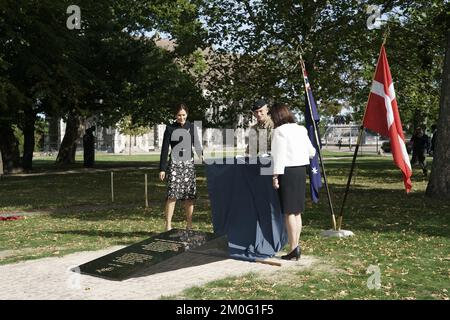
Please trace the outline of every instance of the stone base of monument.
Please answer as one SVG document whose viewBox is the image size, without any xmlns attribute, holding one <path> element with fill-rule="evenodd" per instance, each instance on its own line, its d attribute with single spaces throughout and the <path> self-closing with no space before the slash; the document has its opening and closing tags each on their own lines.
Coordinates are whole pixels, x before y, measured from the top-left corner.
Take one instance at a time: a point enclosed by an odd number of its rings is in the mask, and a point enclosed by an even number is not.
<svg viewBox="0 0 450 320">
<path fill-rule="evenodd" d="M 76 267 L 72 271 L 103 278 L 110 280 L 116 280 L 121 281 L 132 277 L 143 272 L 147 272 L 160 263 L 186 252 L 199 253 L 219 257 L 228 258 L 228 242 L 225 236 L 221 236 L 211 233 L 191 230 L 177 229 L 172 230 L 159 234 L 153 236 L 141 242 L 129 246 L 99 258 Z"/>
<path fill-rule="evenodd" d="M 321 236 L 324 237 L 336 237 L 343 238 L 347 237 L 354 236 L 354 234 L 352 231 L 346 230 L 337 230 L 329 229 L 331 230 L 326 230 L 322 231 Z"/>
</svg>

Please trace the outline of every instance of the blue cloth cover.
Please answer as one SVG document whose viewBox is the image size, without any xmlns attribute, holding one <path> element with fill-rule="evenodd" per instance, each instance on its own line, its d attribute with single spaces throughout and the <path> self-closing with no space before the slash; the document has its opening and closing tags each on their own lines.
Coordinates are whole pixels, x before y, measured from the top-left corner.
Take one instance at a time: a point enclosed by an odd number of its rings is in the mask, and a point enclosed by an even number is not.
<svg viewBox="0 0 450 320">
<path fill-rule="evenodd" d="M 261 164 L 238 164 L 212 164 L 206 165 L 207 184 L 211 207 L 214 232 L 223 235 L 227 235 L 230 257 L 253 262 L 256 258 L 262 259 L 274 256 L 276 252 L 280 251 L 287 242 L 287 234 L 284 223 L 284 217 L 281 211 L 277 192 L 272 185 L 272 175 L 260 175 Z"/>
</svg>

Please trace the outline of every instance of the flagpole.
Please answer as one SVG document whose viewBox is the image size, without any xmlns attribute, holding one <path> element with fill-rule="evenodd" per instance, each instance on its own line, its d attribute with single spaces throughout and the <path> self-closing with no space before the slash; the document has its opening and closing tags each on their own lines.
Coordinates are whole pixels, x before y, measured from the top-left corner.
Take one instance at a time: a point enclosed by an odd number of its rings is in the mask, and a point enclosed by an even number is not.
<svg viewBox="0 0 450 320">
<path fill-rule="evenodd" d="M 341 230 L 342 223 L 343 219 L 343 212 L 348 193 L 351 182 L 356 161 L 356 159 L 359 148 L 361 141 L 362 135 L 364 131 L 364 127 L 365 126 L 361 125 L 359 131 L 358 137 L 353 156 L 352 163 L 349 175 L 343 200 L 341 208 L 338 219 L 338 223 L 337 230 Z"/>
<path fill-rule="evenodd" d="M 363 124 L 361 124 L 359 131 L 357 142 L 354 153 L 351 167 L 348 179 L 344 196 L 341 208 L 338 219 L 337 231 L 341 230 L 343 218 L 343 213 L 350 186 L 356 161 L 356 159 L 359 148 L 364 130 Z M 385 44 L 387 39 L 388 31 L 387 31 L 384 36 L 383 42 L 381 46 L 379 55 L 376 66 L 377 67 L 380 61 L 381 55 L 381 51 Z M 367 107 L 369 102 L 370 97 L 370 93 L 369 93 L 362 121 L 363 123 L 367 111 Z M 375 79 L 376 73 L 376 68 L 373 76 L 372 83 Z"/>
<path fill-rule="evenodd" d="M 328 201 L 332 217 L 333 230 L 336 230 L 336 220 L 334 211 L 332 203 L 331 196 L 327 180 L 325 169 L 321 152 L 320 143 L 318 135 L 318 131 L 316 123 L 313 114 L 310 100 L 304 75 L 305 73 L 305 67 L 301 52 L 300 52 L 300 57 L 301 61 L 300 62 L 302 70 L 302 78 L 303 76 L 305 90 L 308 101 L 308 104 L 314 131 L 316 142 L 317 147 L 322 171 L 324 179 L 324 182 L 327 193 Z"/>
</svg>

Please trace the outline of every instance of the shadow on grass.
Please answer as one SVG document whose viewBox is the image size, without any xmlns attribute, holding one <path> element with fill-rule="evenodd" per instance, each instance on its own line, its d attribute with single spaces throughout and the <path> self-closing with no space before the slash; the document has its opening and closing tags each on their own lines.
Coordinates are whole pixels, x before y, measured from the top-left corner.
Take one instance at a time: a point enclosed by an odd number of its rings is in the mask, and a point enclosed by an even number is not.
<svg viewBox="0 0 450 320">
<path fill-rule="evenodd" d="M 22 177 L 10 176 L 0 181 L 0 186 L 2 190 L 0 194 L 0 207 L 8 207 L 26 210 L 51 210 L 56 212 L 59 208 L 66 210 L 80 206 L 80 211 L 89 206 L 98 207 L 104 205 L 106 209 L 117 205 L 122 206 L 129 204 L 139 206 L 144 206 L 144 174 L 148 173 L 148 194 L 150 205 L 159 208 L 164 205 L 167 188 L 166 183 L 160 182 L 157 177 L 157 170 L 149 170 L 129 170 L 118 172 L 114 175 L 114 203 L 111 202 L 111 176 L 109 172 L 95 172 L 64 175 L 26 176 Z M 206 184 L 199 173 L 198 190 L 199 195 L 206 194 Z"/>
<path fill-rule="evenodd" d="M 396 177 L 396 182 L 400 184 L 400 189 L 376 188 L 362 184 L 352 184 L 344 211 L 344 229 L 347 225 L 353 231 L 367 231 L 384 233 L 393 232 L 400 232 L 405 229 L 414 233 L 432 236 L 450 237 L 449 227 L 450 223 L 450 201 L 440 201 L 426 197 L 423 193 L 411 193 L 407 195 L 401 187 L 401 182 Z M 77 212 L 59 212 L 57 208 L 51 216 L 56 219 L 73 218 L 85 221 L 127 220 L 132 221 L 151 219 L 164 220 L 164 200 L 150 203 L 151 208 L 147 210 L 141 207 L 116 209 L 106 211 L 75 213 Z M 320 228 L 326 229 L 330 228 L 329 210 L 327 198 L 324 187 L 322 187 L 319 204 L 312 204 L 307 194 L 307 206 L 304 222 L 311 223 Z M 194 223 L 205 224 L 211 224 L 212 218 L 210 205 L 205 185 L 199 187 L 199 199 L 197 199 L 194 211 Z M 345 190 L 345 186 L 337 184 L 331 184 L 333 206 L 335 211 L 335 216 L 339 215 Z M 173 222 L 181 223 L 185 221 L 184 207 L 181 201 L 177 201 Z"/>
<path fill-rule="evenodd" d="M 144 221 L 147 219 L 163 218 L 163 215 L 160 210 L 152 211 L 137 207 L 130 209 L 116 209 L 104 211 L 108 209 L 101 209 L 96 211 L 86 212 L 79 213 L 71 211 L 59 211 L 59 209 L 55 209 L 50 216 L 51 218 L 56 219 L 76 219 L 82 221 L 96 222 L 101 221 L 120 221 L 118 220 L 127 221 Z"/>
<path fill-rule="evenodd" d="M 50 213 L 50 217 L 56 219 L 76 219 L 86 221 L 127 220 L 164 219 L 164 201 L 149 201 L 149 208 L 143 207 L 141 203 L 106 205 L 97 205 L 93 206 L 85 205 L 45 210 L 46 212 Z M 208 199 L 197 199 L 194 209 L 194 219 L 202 221 L 210 221 L 210 217 L 208 217 L 210 208 Z M 182 201 L 177 201 L 173 217 L 173 221 L 185 221 L 184 207 Z"/>
<path fill-rule="evenodd" d="M 356 163 L 353 175 L 353 179 L 367 179 L 373 182 L 378 181 L 381 183 L 391 183 L 401 181 L 401 173 L 392 163 L 388 163 L 385 161 L 375 159 L 366 160 L 364 163 Z M 336 177 L 343 178 L 347 181 L 350 171 L 351 167 L 351 163 L 347 162 L 344 163 L 340 162 L 330 162 L 326 164 L 326 172 L 329 177 Z"/>
<path fill-rule="evenodd" d="M 211 223 L 212 219 L 211 215 L 209 211 L 206 211 L 194 210 L 193 217 L 193 223 Z M 173 222 L 179 222 L 181 223 L 185 221 L 185 219 L 184 212 L 175 212 L 175 213 L 172 219 Z"/>
<path fill-rule="evenodd" d="M 82 161 L 77 161 L 72 164 L 57 164 L 51 160 L 44 160 L 33 160 L 33 169 L 30 173 L 55 172 L 59 172 L 63 171 L 72 170 L 85 169 Z M 140 167 L 144 167 L 154 169 L 158 167 L 158 163 L 153 160 L 146 161 L 142 160 L 113 161 L 105 160 L 97 160 L 93 169 L 102 169 L 125 168 L 129 167 L 131 168 Z"/>
<path fill-rule="evenodd" d="M 150 155 L 148 156 L 136 156 L 137 160 L 125 160 L 120 158 L 124 156 L 112 156 L 105 159 L 100 158 L 95 160 L 95 166 L 91 169 L 104 169 L 127 168 L 147 168 L 151 170 L 159 170 L 159 156 Z M 71 164 L 56 164 L 54 160 L 48 159 L 39 159 L 37 160 L 33 160 L 33 169 L 28 173 L 41 173 L 46 172 L 50 173 L 55 172 L 62 172 L 72 170 L 78 170 L 82 169 L 85 170 L 83 161 L 78 160 Z M 196 165 L 196 168 L 201 168 L 201 165 Z"/>
<path fill-rule="evenodd" d="M 384 233 L 400 233 L 404 231 L 416 234 L 420 234 L 429 236 L 450 237 L 450 201 L 432 199 L 427 197 L 422 193 L 412 193 L 407 196 L 404 190 L 370 188 L 360 185 L 352 185 L 344 211 L 344 229 L 348 228 L 353 231 L 366 231 Z M 330 215 L 325 193 L 323 189 L 321 193 L 321 201 L 316 205 L 312 205 L 308 199 L 305 220 L 317 227 L 329 229 L 329 219 L 324 219 L 324 214 Z M 345 187 L 332 185 L 333 193 L 333 201 L 336 217 L 340 213 Z"/>
<path fill-rule="evenodd" d="M 400 170 L 395 165 L 391 159 L 375 157 L 373 158 L 365 158 L 363 162 L 357 159 L 353 175 L 353 179 L 363 179 L 372 183 L 392 183 L 401 182 L 403 178 Z M 351 167 L 351 162 L 347 160 L 343 161 L 331 161 L 326 163 L 326 172 L 329 177 L 344 177 L 347 182 Z M 412 179 L 416 179 L 423 180 L 422 172 L 415 166 L 413 166 L 413 175 Z M 431 169 L 431 160 L 428 164 L 428 168 Z"/>
</svg>

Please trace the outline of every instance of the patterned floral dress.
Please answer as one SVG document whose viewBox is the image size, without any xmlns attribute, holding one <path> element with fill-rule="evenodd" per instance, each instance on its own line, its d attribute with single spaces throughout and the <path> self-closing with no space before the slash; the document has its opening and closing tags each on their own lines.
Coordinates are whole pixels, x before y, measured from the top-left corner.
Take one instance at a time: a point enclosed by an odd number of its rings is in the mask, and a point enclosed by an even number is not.
<svg viewBox="0 0 450 320">
<path fill-rule="evenodd" d="M 168 180 L 167 199 L 188 200 L 196 199 L 196 177 L 194 165 L 194 160 L 181 161 L 170 159 L 168 167 Z"/>
<path fill-rule="evenodd" d="M 180 129 L 186 130 L 190 134 L 191 140 L 191 152 L 195 140 L 197 146 L 201 146 L 196 129 L 192 123 L 186 121 L 185 125 L 182 126 L 176 122 L 167 126 L 164 135 L 160 161 L 160 171 L 166 172 L 168 186 L 166 199 L 187 200 L 191 200 L 196 199 L 196 178 L 193 155 L 185 157 L 175 156 L 171 154 L 169 156 L 169 148 L 173 149 L 182 141 L 180 140 L 176 141 L 172 139 L 172 134 L 175 130 Z M 200 157 L 202 152 L 201 148 L 195 150 Z M 167 162 L 167 157 L 170 160 Z"/>
</svg>

